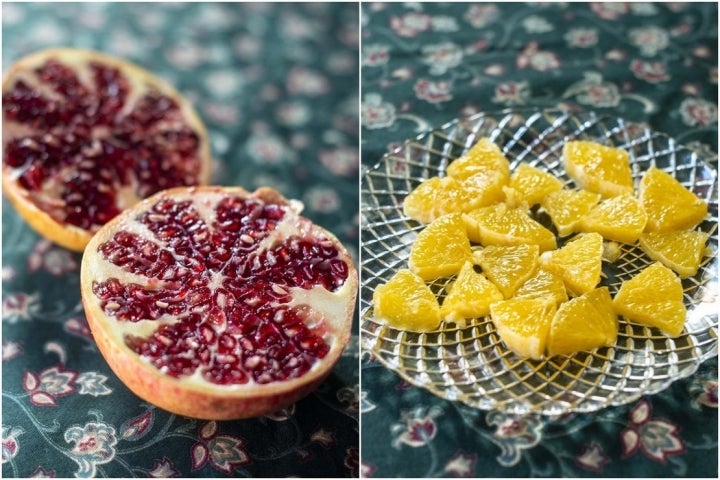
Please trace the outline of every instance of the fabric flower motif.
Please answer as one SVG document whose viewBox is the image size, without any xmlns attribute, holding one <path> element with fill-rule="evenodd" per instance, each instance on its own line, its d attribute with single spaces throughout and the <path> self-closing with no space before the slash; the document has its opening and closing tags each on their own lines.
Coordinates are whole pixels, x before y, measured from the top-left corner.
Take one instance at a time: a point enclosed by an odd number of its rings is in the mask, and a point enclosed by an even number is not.
<svg viewBox="0 0 720 480">
<path fill-rule="evenodd" d="M 620 17 L 629 13 L 629 6 L 624 2 L 594 2 L 590 4 L 591 10 L 600 18 L 606 20 L 618 20 Z"/>
<path fill-rule="evenodd" d="M 463 17 L 471 26 L 477 29 L 485 27 L 494 22 L 499 18 L 500 12 L 496 5 L 492 4 L 472 4 L 465 13 Z"/>
<path fill-rule="evenodd" d="M 81 478 L 95 477 L 98 465 L 106 464 L 113 460 L 116 454 L 115 447 L 117 440 L 115 429 L 112 425 L 100 421 L 88 423 L 82 427 L 74 426 L 65 431 L 64 437 L 65 441 L 74 445 L 67 453 L 80 467 L 75 476 Z"/>
<path fill-rule="evenodd" d="M 456 477 L 462 477 L 469 478 L 474 477 L 475 470 L 475 466 L 477 462 L 477 455 L 473 454 L 469 455 L 462 451 L 457 451 L 451 458 L 445 466 L 444 471 L 449 473 Z"/>
<path fill-rule="evenodd" d="M 181 476 L 181 472 L 174 468 L 174 464 L 166 456 L 161 459 L 155 460 L 152 468 L 147 473 L 148 477 L 155 478 L 173 478 Z"/>
<path fill-rule="evenodd" d="M 359 164 L 359 153 L 356 147 L 338 147 L 331 149 L 325 149 L 320 151 L 319 156 L 320 162 L 331 172 L 336 175 L 348 177 L 353 175 L 357 171 Z"/>
<path fill-rule="evenodd" d="M 572 85 L 564 92 L 563 97 L 566 98 L 573 96 L 577 96 L 577 101 L 582 104 L 605 108 L 619 105 L 621 98 L 618 86 L 611 82 L 606 82 L 600 74 L 596 72 L 585 72 L 583 80 Z"/>
<path fill-rule="evenodd" d="M 364 462 L 360 462 L 360 470 L 361 478 L 371 478 L 377 469 L 378 468 L 374 465 Z"/>
<path fill-rule="evenodd" d="M 532 40 L 522 51 L 516 60 L 516 65 L 518 69 L 526 68 L 530 68 L 537 71 L 544 72 L 556 69 L 560 67 L 560 62 L 557 56 L 554 52 L 540 50 L 538 42 Z"/>
<path fill-rule="evenodd" d="M 368 392 L 364 390 L 360 392 L 360 412 L 365 413 L 369 412 L 375 409 L 377 406 L 375 403 L 368 399 Z"/>
<path fill-rule="evenodd" d="M 376 67 L 384 65 L 388 63 L 390 55 L 389 54 L 389 47 L 386 45 L 372 44 L 374 45 L 364 45 L 362 51 L 362 65 L 369 67 Z"/>
<path fill-rule="evenodd" d="M 430 16 L 419 12 L 410 12 L 400 16 L 393 16 L 390 20 L 390 27 L 395 33 L 397 35 L 401 37 L 414 37 L 421 33 L 430 29 L 432 20 Z"/>
<path fill-rule="evenodd" d="M 287 79 L 287 88 L 290 93 L 314 97 L 320 96 L 328 93 L 330 89 L 329 80 L 324 75 L 317 71 L 303 67 L 294 67 L 289 73 Z"/>
<path fill-rule="evenodd" d="M 425 79 L 419 79 L 414 86 L 414 91 L 418 98 L 433 104 L 446 102 L 452 99 L 452 96 L 450 92 L 451 86 L 450 82 L 444 81 L 432 81 Z"/>
<path fill-rule="evenodd" d="M 310 439 L 311 442 L 316 442 L 324 448 L 328 448 L 332 446 L 336 443 L 335 435 L 330 431 L 324 428 L 320 428 L 311 434 Z"/>
<path fill-rule="evenodd" d="M 248 464 L 250 460 L 249 456 L 243 448 L 245 442 L 239 438 L 228 435 L 218 435 L 219 430 L 217 422 L 211 421 L 206 423 L 200 428 L 199 435 L 201 441 L 193 446 L 191 451 L 192 459 L 192 471 L 198 470 L 209 463 L 211 467 L 225 474 L 230 474 L 234 471 L 236 467 Z"/>
<path fill-rule="evenodd" d="M 718 408 L 718 382 L 710 380 L 710 381 L 705 382 L 705 389 L 697 398 L 698 403 L 713 408 Z"/>
<path fill-rule="evenodd" d="M 575 457 L 575 463 L 582 469 L 596 473 L 601 473 L 603 470 L 605 465 L 610 462 L 610 460 L 603 450 L 602 446 L 592 441 L 590 444 L 584 446 L 582 452 Z"/>
<path fill-rule="evenodd" d="M 533 34 L 546 33 L 553 31 L 554 27 L 552 23 L 548 22 L 545 18 L 535 15 L 531 15 L 527 17 L 522 21 L 523 27 L 527 33 Z"/>
<path fill-rule="evenodd" d="M 500 103 L 508 106 L 517 105 L 524 105 L 527 101 L 530 94 L 529 89 L 529 85 L 527 81 L 516 82 L 512 81 L 508 81 L 500 84 L 495 88 L 495 94 L 492 101 L 496 103 Z"/>
<path fill-rule="evenodd" d="M 646 56 L 654 56 L 660 51 L 664 50 L 669 44 L 669 33 L 664 29 L 651 25 L 632 29 L 628 32 L 631 43 L 639 48 L 641 55 Z"/>
<path fill-rule="evenodd" d="M 636 77 L 642 80 L 644 80 L 650 83 L 660 83 L 668 81 L 670 77 L 667 72 L 667 68 L 665 64 L 661 62 L 648 62 L 636 59 L 632 61 L 630 66 L 631 70 Z"/>
<path fill-rule="evenodd" d="M 20 320 L 30 320 L 39 313 L 40 305 L 38 293 L 27 294 L 21 292 L 12 294 L 3 300 L 2 309 L 2 320 L 11 323 L 15 323 Z"/>
<path fill-rule="evenodd" d="M 265 132 L 259 132 L 251 135 L 246 144 L 245 149 L 247 153 L 254 162 L 261 165 L 280 165 L 290 163 L 294 160 L 290 149 L 281 138 L 273 134 Z"/>
<path fill-rule="evenodd" d="M 359 477 L 360 464 L 359 463 L 359 449 L 355 447 L 351 447 L 346 450 L 346 453 L 343 462 L 344 466 L 350 471 L 350 477 L 355 478 Z"/>
<path fill-rule="evenodd" d="M 305 193 L 303 201 L 308 207 L 314 211 L 322 213 L 332 213 L 337 211 L 340 207 L 340 199 L 336 189 L 317 186 L 312 188 Z"/>
<path fill-rule="evenodd" d="M 522 454 L 522 450 L 533 448 L 539 443 L 542 437 L 543 423 L 538 417 L 529 415 L 516 417 L 496 411 L 492 411 L 486 415 L 487 424 L 497 426 L 493 434 L 492 441 L 500 447 L 502 453 L 496 458 L 502 466 L 509 467 L 513 466 L 520 461 Z"/>
<path fill-rule="evenodd" d="M 359 385 L 356 383 L 354 387 L 346 386 L 337 391 L 336 397 L 340 403 L 347 404 L 345 411 L 351 415 L 355 415 L 359 412 L 360 408 L 360 397 L 358 393 Z"/>
<path fill-rule="evenodd" d="M 55 276 L 63 275 L 66 273 L 78 270 L 78 264 L 71 253 L 65 249 L 59 248 L 47 239 L 41 239 L 35 245 L 28 257 L 28 268 L 31 273 L 41 269 Z"/>
<path fill-rule="evenodd" d="M 56 478 L 57 474 L 56 474 L 55 470 L 45 470 L 43 467 L 39 466 L 33 471 L 29 478 Z"/>
<path fill-rule="evenodd" d="M 640 449 L 649 459 L 665 464 L 669 456 L 681 454 L 686 450 L 684 444 L 678 433 L 678 426 L 664 420 L 656 420 L 651 418 L 652 413 L 650 405 L 647 400 L 642 400 L 629 412 L 629 426 L 621 432 L 621 444 L 624 458 L 634 455 Z"/>
<path fill-rule="evenodd" d="M 460 65 L 463 59 L 463 51 L 459 46 L 451 42 L 442 42 L 442 43 L 427 45 L 422 48 L 423 63 L 430 65 L 430 73 L 436 75 L 441 75 L 445 73 L 449 70 Z"/>
<path fill-rule="evenodd" d="M 11 360 L 17 357 L 23 353 L 22 344 L 19 342 L 8 340 L 2 340 L 2 360 L 3 362 Z"/>
<path fill-rule="evenodd" d="M 39 406 L 57 406 L 57 398 L 69 395 L 75 392 L 76 388 L 73 384 L 77 377 L 77 372 L 69 371 L 63 371 L 58 365 L 44 370 L 38 374 L 30 371 L 26 371 L 23 378 L 23 388 L 29 395 L 30 402 L 34 405 Z"/>
<path fill-rule="evenodd" d="M 154 422 L 154 416 L 152 408 L 145 411 L 145 412 L 126 421 L 122 424 L 119 430 L 120 437 L 125 440 L 135 441 L 145 436 L 151 429 Z"/>
<path fill-rule="evenodd" d="M 20 427 L 10 427 L 3 425 L 1 430 L 2 434 L 2 445 L 1 462 L 4 464 L 12 460 L 18 453 L 20 447 L 17 438 L 24 433 L 24 429 Z"/>
<path fill-rule="evenodd" d="M 681 118 L 685 124 L 692 127 L 699 126 L 706 126 L 717 123 L 718 115 L 718 110 L 716 105 L 706 100 L 699 98 L 687 98 L 681 103 L 680 108 Z"/>
<path fill-rule="evenodd" d="M 392 426 L 391 430 L 397 435 L 391 444 L 396 448 L 400 448 L 401 443 L 414 448 L 425 446 L 433 440 L 437 433 L 437 426 L 434 419 L 441 413 L 438 409 L 432 408 L 428 411 L 421 407 L 408 412 L 403 412 L 400 423 Z"/>
<path fill-rule="evenodd" d="M 94 371 L 87 372 L 83 372 L 76 378 L 75 383 L 79 388 L 78 393 L 82 395 L 90 395 L 94 397 L 111 394 L 113 390 L 109 388 L 104 384 L 107 379 L 106 376 Z"/>
<path fill-rule="evenodd" d="M 382 97 L 378 94 L 367 94 L 364 99 L 361 106 L 361 122 L 364 127 L 368 129 L 378 129 L 390 127 L 394 123 L 396 118 L 395 111 L 395 106 L 390 103 L 383 101 Z"/>
<path fill-rule="evenodd" d="M 568 31 L 564 37 L 569 47 L 588 48 L 594 46 L 598 43 L 598 33 L 596 29 L 592 28 L 575 28 Z"/>
</svg>

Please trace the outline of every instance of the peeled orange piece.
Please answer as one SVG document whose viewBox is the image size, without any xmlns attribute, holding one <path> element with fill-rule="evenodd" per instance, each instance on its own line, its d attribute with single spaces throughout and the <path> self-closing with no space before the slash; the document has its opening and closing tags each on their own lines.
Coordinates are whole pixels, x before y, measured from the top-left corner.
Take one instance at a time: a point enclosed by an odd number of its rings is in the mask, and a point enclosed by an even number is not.
<svg viewBox="0 0 720 480">
<path fill-rule="evenodd" d="M 389 326 L 399 329 L 414 331 L 430 331 L 436 329 L 440 323 L 440 307 L 435 295 L 424 281 L 409 270 L 403 269 L 397 272 L 387 283 L 377 286 L 373 294 L 373 305 L 375 317 L 385 320 Z"/>
<path fill-rule="evenodd" d="M 647 267 L 631 279 L 624 281 L 613 299 L 613 305 L 617 313 L 630 320 L 652 327 L 658 328 L 666 334 L 673 337 L 679 335 L 683 330 L 686 318 L 686 308 L 683 302 L 683 288 L 680 280 L 672 270 L 657 262 Z"/>
<path fill-rule="evenodd" d="M 554 234 L 529 216 L 527 209 L 510 207 L 504 203 L 479 208 L 462 215 L 467 225 L 467 233 L 471 241 L 485 245 L 513 245 L 534 244 L 538 245 L 541 251 L 549 250 L 556 248 L 556 242 Z"/>
<path fill-rule="evenodd" d="M 617 337 L 618 320 L 612 306 L 612 300 L 607 287 L 600 287 L 560 305 L 551 323 L 547 344 L 547 351 L 549 356 L 560 355 L 569 355 L 581 351 L 587 351 L 603 346 L 615 344 Z"/>
<path fill-rule="evenodd" d="M 584 232 L 598 232 L 606 239 L 631 244 L 637 241 L 644 229 L 648 220 L 648 216 L 639 200 L 632 195 L 625 194 L 612 197 L 604 200 L 590 210 L 587 215 L 581 218 L 579 222 L 579 231 Z"/>
<path fill-rule="evenodd" d="M 472 262 L 466 262 L 461 269 L 451 287 L 449 292 L 444 299 L 440 311 L 440 316 L 446 320 L 454 322 L 462 326 L 466 325 L 466 319 L 483 317 L 489 314 L 490 304 L 497 301 L 503 300 L 503 296 L 498 287 L 481 273 L 475 271 Z"/>
<path fill-rule="evenodd" d="M 650 232 L 642 234 L 639 239 L 639 243 L 644 252 L 648 254 L 653 260 L 659 261 L 677 273 L 682 279 L 696 274 L 704 255 L 705 247 L 709 234 L 703 231 L 689 230 L 684 231 L 658 232 Z"/>
<path fill-rule="evenodd" d="M 634 189 L 632 175 L 629 163 L 629 154 L 625 150 L 606 146 L 592 141 L 570 141 L 565 143 L 563 150 L 563 162 L 567 173 L 581 188 L 598 193 L 605 197 L 610 197 L 623 194 L 632 194 Z"/>
<path fill-rule="evenodd" d="M 462 181 L 462 187 L 468 198 L 462 211 L 467 212 L 477 208 L 494 204 L 505 200 L 505 189 L 508 180 L 506 175 L 502 171 L 496 170 L 488 170 L 488 171 L 474 174 Z"/>
<path fill-rule="evenodd" d="M 482 268 L 483 272 L 487 278 L 497 286 L 505 298 L 509 298 L 513 296 L 518 287 L 531 277 L 537 271 L 539 260 L 539 246 L 532 244 L 506 246 L 498 245 L 489 245 L 474 255 L 476 260 Z"/>
<path fill-rule="evenodd" d="M 705 218 L 708 208 L 707 203 L 698 197 L 692 192 L 684 187 L 680 182 L 668 173 L 653 166 L 644 173 L 639 186 L 639 198 L 648 215 L 646 231 L 653 232 L 664 232 L 676 230 L 688 230 L 694 228 Z"/>
<path fill-rule="evenodd" d="M 493 303 L 490 307 L 491 318 L 500 337 L 507 347 L 521 357 L 538 360 L 542 358 L 544 354 L 551 322 L 556 311 L 556 307 L 554 303 L 545 299 L 509 299 Z"/>
<path fill-rule="evenodd" d="M 511 203 L 518 206 L 524 204 L 528 206 L 532 206 L 540 203 L 547 194 L 563 189 L 563 183 L 553 175 L 530 165 L 525 163 L 520 163 L 512 174 L 509 185 L 509 196 Z"/>
<path fill-rule="evenodd" d="M 420 184 L 407 195 L 403 201 L 403 213 L 410 218 L 422 223 L 430 223 L 442 215 L 464 211 L 471 199 L 463 188 L 461 182 L 451 177 L 431 177 Z"/>
<path fill-rule="evenodd" d="M 600 283 L 602 267 L 603 243 L 602 235 L 596 233 L 581 233 L 571 240 L 560 249 L 545 252 L 540 256 L 541 265 L 561 276 L 569 294 L 573 296 L 579 296 L 595 288 Z"/>
<path fill-rule="evenodd" d="M 472 251 L 461 214 L 448 214 L 435 220 L 419 233 L 411 248 L 408 261 L 408 268 L 414 273 L 424 280 L 430 281 L 437 278 L 450 276 L 456 274 L 465 262 L 472 259 Z"/>
<path fill-rule="evenodd" d="M 448 175 L 460 180 L 464 180 L 479 173 L 485 173 L 489 171 L 499 172 L 505 179 L 509 180 L 510 176 L 510 166 L 508 161 L 500 149 L 494 142 L 487 138 L 481 138 L 464 154 L 450 163 L 447 168 Z"/>
<path fill-rule="evenodd" d="M 514 298 L 547 298 L 559 304 L 568 300 L 566 288 L 562 278 L 556 273 L 541 267 L 536 270 L 535 274 L 526 280 L 514 293 Z"/>
<path fill-rule="evenodd" d="M 584 190 L 578 190 L 564 189 L 549 193 L 542 199 L 541 205 L 550 217 L 560 237 L 565 237 L 576 231 L 578 222 L 600 201 L 601 196 L 597 193 Z"/>
</svg>

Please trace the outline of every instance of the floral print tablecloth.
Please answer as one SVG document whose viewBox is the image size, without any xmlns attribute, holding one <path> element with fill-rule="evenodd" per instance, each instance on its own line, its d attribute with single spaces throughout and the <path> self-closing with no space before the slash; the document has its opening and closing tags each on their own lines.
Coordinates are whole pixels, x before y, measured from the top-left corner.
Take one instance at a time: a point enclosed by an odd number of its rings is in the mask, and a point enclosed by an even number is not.
<svg viewBox="0 0 720 480">
<path fill-rule="evenodd" d="M 548 3 L 532 4 L 492 3 L 363 3 L 361 7 L 361 137 L 362 165 L 372 165 L 386 152 L 410 137 L 459 117 L 511 107 L 550 108 L 606 113 L 662 131 L 698 151 L 717 165 L 717 43 L 718 10 L 716 3 Z M 443 400 L 408 384 L 364 352 L 361 361 L 361 475 L 369 477 L 521 477 L 542 476 L 663 477 L 667 476 L 718 477 L 717 357 L 706 362 L 691 377 L 678 381 L 665 391 L 622 407 L 608 408 L 596 414 L 569 415 L 557 418 L 531 416 L 515 417 L 496 412 L 484 412 Z"/>
<path fill-rule="evenodd" d="M 249 188 L 268 184 L 305 203 L 305 215 L 334 232 L 357 256 L 358 228 L 358 4 L 267 4 L 202 3 L 34 4 L 2 3 L 2 71 L 24 54 L 50 46 L 90 47 L 130 59 L 170 81 L 193 102 L 208 127 L 215 161 L 214 182 Z M 358 476 L 358 329 L 334 373 L 314 394 L 290 408 L 261 418 L 234 422 L 197 421 L 171 415 L 138 400 L 109 370 L 91 339 L 80 302 L 79 283 L 80 256 L 42 240 L 24 224 L 6 201 L 2 213 L 2 477 L 85 477 L 298 476 L 341 477 Z"/>
</svg>

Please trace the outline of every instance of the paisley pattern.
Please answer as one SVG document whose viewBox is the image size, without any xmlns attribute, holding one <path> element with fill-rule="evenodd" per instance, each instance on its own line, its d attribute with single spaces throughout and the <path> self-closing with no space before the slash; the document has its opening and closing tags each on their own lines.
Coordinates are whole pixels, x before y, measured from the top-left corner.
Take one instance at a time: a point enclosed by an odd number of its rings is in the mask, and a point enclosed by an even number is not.
<svg viewBox="0 0 720 480">
<path fill-rule="evenodd" d="M 89 47 L 122 56 L 170 80 L 193 102 L 208 127 L 215 159 L 214 183 L 252 188 L 268 184 L 305 203 L 304 214 L 335 233 L 356 256 L 358 236 L 358 75 L 359 9 L 357 4 L 115 3 L 55 4 L 3 3 L 3 71 L 17 58 L 41 48 L 57 46 Z M 249 476 L 350 477 L 358 475 L 359 391 L 357 332 L 333 375 L 314 394 L 285 410 L 262 418 L 233 422 L 202 422 L 174 416 L 140 401 L 120 383 L 102 359 L 91 338 L 80 301 L 79 286 L 80 256 L 37 237 L 4 201 L 2 239 L 2 476 L 7 477 L 188 477 Z"/>
<path fill-rule="evenodd" d="M 575 111 L 593 110 L 632 121 L 667 134 L 717 162 L 717 4 L 599 2 L 595 3 L 374 3 L 362 3 L 361 94 L 362 160 L 371 166 L 388 150 L 428 129 L 479 111 L 497 111 L 506 107 L 547 108 L 557 107 Z M 630 405 L 606 409 L 598 413 L 551 418 L 484 412 L 440 399 L 420 388 L 412 387 L 363 352 L 361 364 L 361 473 L 367 477 L 639 477 L 672 476 L 717 477 L 717 357 L 703 364 L 696 373 L 656 395 L 644 397 Z"/>
</svg>

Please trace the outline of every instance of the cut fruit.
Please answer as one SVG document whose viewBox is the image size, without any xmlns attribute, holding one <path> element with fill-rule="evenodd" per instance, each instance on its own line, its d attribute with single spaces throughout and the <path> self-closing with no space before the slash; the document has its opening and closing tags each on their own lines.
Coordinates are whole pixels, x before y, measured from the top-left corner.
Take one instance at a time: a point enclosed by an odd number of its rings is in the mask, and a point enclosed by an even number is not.
<svg viewBox="0 0 720 480">
<path fill-rule="evenodd" d="M 559 304 L 568 300 L 567 292 L 562 278 L 557 274 L 544 268 L 540 267 L 533 276 L 532 276 L 515 291 L 514 298 L 545 298 Z"/>
<path fill-rule="evenodd" d="M 475 272 L 472 262 L 466 262 L 461 269 L 451 287 L 449 292 L 444 299 L 440 311 L 440 316 L 446 320 L 464 327 L 467 319 L 483 317 L 489 314 L 491 304 L 497 301 L 503 300 L 503 295 L 495 284 L 490 281 L 481 273 Z"/>
<path fill-rule="evenodd" d="M 639 189 L 639 198 L 648 215 L 646 231 L 653 232 L 665 232 L 679 230 L 690 230 L 699 224 L 707 215 L 708 207 L 707 203 L 688 190 L 676 179 L 666 172 L 653 166 L 648 169 L 642 177 Z"/>
<path fill-rule="evenodd" d="M 613 310 L 611 297 L 607 287 L 601 287 L 579 297 L 574 298 L 560 305 L 552 321 L 548 337 L 547 346 L 548 356 L 561 355 L 569 355 L 581 351 L 588 351 L 604 346 L 613 345 L 617 339 L 618 320 Z"/>
<path fill-rule="evenodd" d="M 512 297 L 517 289 L 536 272 L 539 262 L 539 246 L 531 244 L 510 246 L 490 245 L 475 254 L 475 258 L 481 267 L 486 277 L 498 287 L 505 299 Z"/>
<path fill-rule="evenodd" d="M 565 189 L 549 193 L 541 202 L 541 205 L 549 215 L 560 237 L 565 237 L 576 231 L 576 227 L 581 218 L 585 216 L 600 200 L 601 197 L 599 193 L 591 192 L 584 190 L 573 190 Z"/>
<path fill-rule="evenodd" d="M 457 274 L 465 262 L 472 259 L 472 252 L 465 225 L 460 214 L 449 214 L 435 220 L 419 233 L 411 248 L 408 260 L 408 268 L 422 279 L 428 281 Z"/>
<path fill-rule="evenodd" d="M 424 181 L 408 194 L 403 201 L 403 211 L 406 216 L 421 223 L 430 223 L 442 215 L 453 213 L 462 212 L 471 199 L 462 188 L 461 182 L 451 177 L 433 177 Z"/>
<path fill-rule="evenodd" d="M 576 183 L 581 188 L 598 193 L 605 197 L 610 197 L 625 194 L 632 194 L 634 190 L 628 152 L 622 149 L 605 146 L 591 141 L 567 141 L 563 149 L 563 162 L 567 173 Z"/>
<path fill-rule="evenodd" d="M 487 172 L 475 174 L 462 181 L 462 187 L 468 196 L 468 200 L 462 211 L 467 212 L 477 208 L 486 206 L 501 202 L 505 199 L 505 188 L 508 180 L 506 175 L 502 172 L 498 171 L 487 171 Z"/>
<path fill-rule="evenodd" d="M 666 266 L 676 272 L 682 278 L 690 277 L 697 273 L 705 251 L 705 247 L 709 234 L 702 231 L 687 230 L 662 233 L 658 232 L 649 232 L 640 236 L 639 243 L 644 252 L 648 254 L 653 260 L 662 262 Z"/>
<path fill-rule="evenodd" d="M 602 267 L 603 243 L 602 235 L 595 233 L 583 233 L 576 236 L 561 248 L 556 250 L 545 252 L 541 255 L 540 261 L 543 266 L 561 276 L 569 294 L 573 296 L 579 296 L 594 289 L 600 283 Z"/>
<path fill-rule="evenodd" d="M 488 138 L 481 138 L 463 155 L 450 163 L 447 168 L 448 175 L 460 180 L 464 180 L 479 173 L 496 172 L 500 172 L 506 180 L 505 183 L 510 179 L 510 166 L 508 161 L 498 146 Z"/>
<path fill-rule="evenodd" d="M 471 241 L 485 245 L 513 245 L 534 244 L 538 245 L 541 251 L 550 250 L 556 248 L 556 242 L 554 234 L 532 218 L 524 208 L 513 208 L 503 203 L 477 209 L 462 215 L 467 227 L 467 234 Z"/>
<path fill-rule="evenodd" d="M 672 270 L 657 262 L 647 267 L 631 279 L 624 281 L 613 299 L 613 305 L 616 312 L 628 320 L 659 329 L 666 334 L 672 337 L 678 336 L 683 330 L 686 318 L 686 308 L 683 302 L 683 288 L 680 280 Z"/>
<path fill-rule="evenodd" d="M 287 200 L 270 188 L 262 188 L 251 194 L 238 187 L 181 187 L 161 192 L 124 211 L 98 231 L 84 251 L 81 270 L 81 294 L 90 329 L 102 355 L 123 383 L 143 399 L 175 414 L 214 420 L 253 417 L 276 411 L 298 400 L 317 387 L 331 371 L 349 341 L 357 291 L 357 273 L 348 252 L 333 235 L 299 215 L 301 203 Z"/>
<path fill-rule="evenodd" d="M 549 330 L 556 308 L 553 302 L 542 299 L 509 299 L 493 303 L 490 308 L 492 321 L 500 337 L 507 347 L 521 357 L 538 360 L 542 358 L 545 351 Z"/>
<path fill-rule="evenodd" d="M 508 203 L 518 206 L 523 205 L 532 206 L 541 203 L 545 196 L 553 192 L 563 189 L 563 182 L 551 174 L 525 163 L 522 163 L 517 166 L 510 179 L 509 187 Z"/>
<path fill-rule="evenodd" d="M 441 322 L 440 309 L 436 296 L 422 279 L 407 269 L 401 269 L 386 283 L 378 286 L 373 293 L 373 305 L 375 317 L 385 321 L 391 327 L 404 330 L 417 331 L 430 331 L 436 329 Z"/>
<path fill-rule="evenodd" d="M 598 232 L 606 239 L 633 245 L 638 240 L 646 225 L 648 217 L 640 201 L 631 195 L 619 195 L 604 200 L 590 210 L 588 214 L 581 219 L 578 225 L 581 232 Z"/>
<path fill-rule="evenodd" d="M 119 59 L 92 51 L 69 49 L 54 49 L 40 52 L 20 60 L 11 67 L 3 81 L 3 190 L 18 212 L 39 234 L 69 249 L 82 251 L 93 234 L 103 225 L 126 208 L 159 191 L 170 187 L 205 184 L 210 178 L 210 150 L 204 126 L 191 106 L 175 89 L 141 68 Z"/>
</svg>

